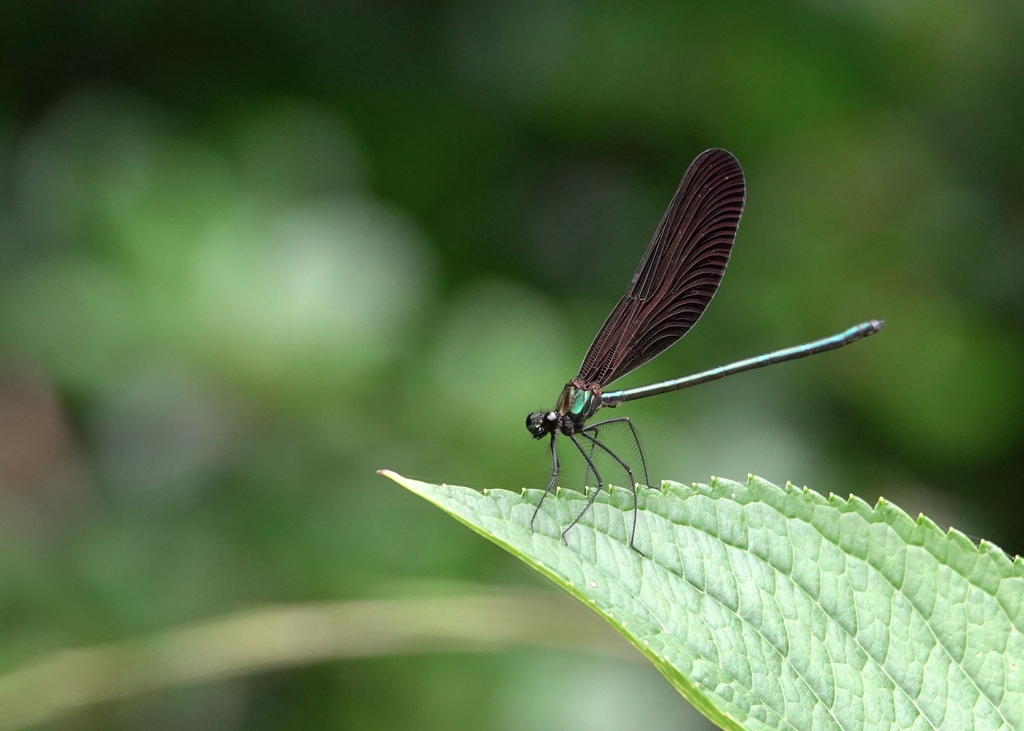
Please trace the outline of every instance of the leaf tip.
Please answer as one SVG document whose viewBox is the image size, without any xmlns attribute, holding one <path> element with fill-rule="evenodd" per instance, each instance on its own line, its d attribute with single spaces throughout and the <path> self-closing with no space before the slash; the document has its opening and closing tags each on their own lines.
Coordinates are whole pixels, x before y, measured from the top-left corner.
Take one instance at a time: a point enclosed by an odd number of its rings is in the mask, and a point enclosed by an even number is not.
<svg viewBox="0 0 1024 731">
<path fill-rule="evenodd" d="M 380 469 L 375 472 L 401 485 L 405 486 L 405 478 L 392 470 L 386 469 Z"/>
</svg>

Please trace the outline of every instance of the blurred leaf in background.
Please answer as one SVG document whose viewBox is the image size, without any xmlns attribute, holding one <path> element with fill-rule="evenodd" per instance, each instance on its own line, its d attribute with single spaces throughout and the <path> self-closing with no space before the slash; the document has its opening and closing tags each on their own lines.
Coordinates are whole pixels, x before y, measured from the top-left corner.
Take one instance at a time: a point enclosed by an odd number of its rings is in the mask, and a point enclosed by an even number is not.
<svg viewBox="0 0 1024 731">
<path fill-rule="evenodd" d="M 648 447 L 652 477 L 694 481 L 758 473 L 773 481 L 844 487 L 873 502 L 872 484 L 896 504 L 1021 553 L 1019 460 L 1024 444 L 1024 143 L 1023 12 L 1009 5 L 864 3 L 835 8 L 813 3 L 391 3 L 70 3 L 55 1 L 0 5 L 0 566 L 1 670 L 10 671 L 63 648 L 117 641 L 257 606 L 457 591 L 468 582 L 537 586 L 526 570 L 373 473 L 381 466 L 437 481 L 510 487 L 544 485 L 548 454 L 522 427 L 527 411 L 550 406 L 622 290 L 688 162 L 705 147 L 728 147 L 746 170 L 750 195 L 730 269 L 708 314 L 684 342 L 621 385 L 655 381 L 828 334 L 873 316 L 888 320 L 886 332 L 860 347 L 630 406 Z M 550 650 L 513 650 L 476 656 L 428 654 L 332 662 L 109 703 L 55 722 L 60 728 L 659 728 L 702 727 L 651 667 Z"/>
</svg>

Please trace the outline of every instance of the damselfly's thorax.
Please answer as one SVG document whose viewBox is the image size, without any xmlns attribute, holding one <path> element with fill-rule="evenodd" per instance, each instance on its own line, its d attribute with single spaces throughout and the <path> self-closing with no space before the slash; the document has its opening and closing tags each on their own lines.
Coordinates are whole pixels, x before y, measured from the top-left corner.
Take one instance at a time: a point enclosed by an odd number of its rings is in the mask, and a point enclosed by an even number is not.
<svg viewBox="0 0 1024 731">
<path fill-rule="evenodd" d="M 577 380 L 566 384 L 557 401 L 555 410 L 547 412 L 534 412 L 528 415 L 526 425 L 531 434 L 538 439 L 550 434 L 557 432 L 570 436 L 582 430 L 586 422 L 602 405 L 600 388 L 596 386 L 588 386 Z"/>
</svg>

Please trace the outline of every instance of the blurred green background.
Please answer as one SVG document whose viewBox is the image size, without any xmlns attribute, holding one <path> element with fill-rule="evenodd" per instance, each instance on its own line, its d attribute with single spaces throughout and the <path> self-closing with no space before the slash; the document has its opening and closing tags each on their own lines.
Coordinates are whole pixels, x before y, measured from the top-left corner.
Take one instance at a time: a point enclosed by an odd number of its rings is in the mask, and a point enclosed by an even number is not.
<svg viewBox="0 0 1024 731">
<path fill-rule="evenodd" d="M 535 2 L 255 2 L 0 2 L 0 689 L 0 728 L 15 724 L 11 699 L 33 702 L 56 729 L 436 729 L 707 728 L 651 667 L 603 652 L 567 651 L 540 634 L 532 650 L 512 641 L 475 654 L 396 649 L 360 660 L 330 659 L 152 692 L 47 715 L 46 699 L 12 691 L 4 677 L 69 648 L 105 645 L 273 605 L 471 595 L 482 586 L 545 592 L 542 578 L 374 471 L 480 487 L 544 487 L 549 471 L 547 448 L 524 430 L 526 412 L 551 406 L 625 286 L 685 167 L 705 147 L 726 146 L 745 166 L 749 198 L 730 267 L 714 304 L 686 341 L 620 384 L 637 386 L 819 337 L 872 317 L 889 320 L 882 334 L 844 350 L 632 405 L 656 480 L 763 477 L 874 501 L 879 496 L 1020 554 L 1024 439 L 1024 58 L 1022 5 L 1008 2 Z M 566 596 L 549 619 L 567 629 L 584 620 Z M 583 471 L 573 465 L 563 483 L 578 488 Z"/>
</svg>

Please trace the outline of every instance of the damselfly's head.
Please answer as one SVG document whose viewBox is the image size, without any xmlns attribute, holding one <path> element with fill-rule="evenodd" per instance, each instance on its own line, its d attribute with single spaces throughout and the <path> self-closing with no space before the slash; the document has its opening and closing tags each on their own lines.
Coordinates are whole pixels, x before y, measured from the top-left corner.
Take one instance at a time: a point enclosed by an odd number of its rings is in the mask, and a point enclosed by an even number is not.
<svg viewBox="0 0 1024 731">
<path fill-rule="evenodd" d="M 541 439 L 546 435 L 555 432 L 559 427 L 559 417 L 557 413 L 553 411 L 546 412 L 533 412 L 529 414 L 526 420 L 526 427 L 535 439 Z"/>
</svg>

